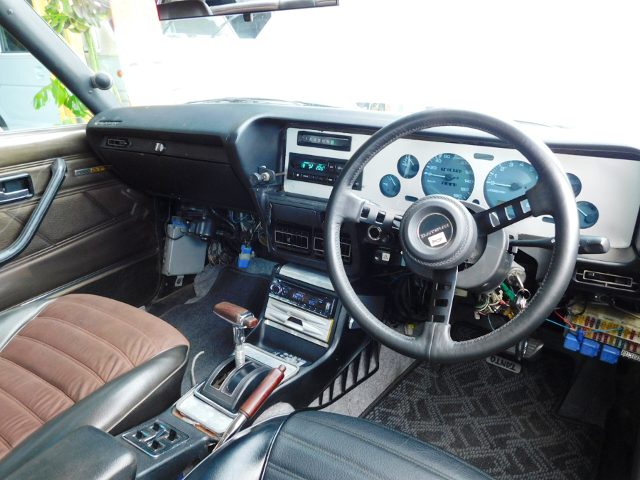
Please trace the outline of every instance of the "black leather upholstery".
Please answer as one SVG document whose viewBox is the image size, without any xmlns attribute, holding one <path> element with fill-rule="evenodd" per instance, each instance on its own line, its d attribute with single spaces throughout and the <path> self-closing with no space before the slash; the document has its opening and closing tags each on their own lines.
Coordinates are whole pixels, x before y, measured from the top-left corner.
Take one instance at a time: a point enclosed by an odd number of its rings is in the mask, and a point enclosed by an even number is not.
<svg viewBox="0 0 640 480">
<path fill-rule="evenodd" d="M 133 452 L 109 435 L 93 427 L 83 427 L 68 435 L 33 459 L 27 462 L 5 480 L 41 479 L 56 480 L 132 480 L 136 475 L 137 457 Z"/>
<path fill-rule="evenodd" d="M 387 428 L 361 419 L 320 412 L 302 412 L 287 418 L 275 418 L 246 431 L 243 435 L 233 440 L 205 460 L 188 476 L 188 480 L 219 480 L 231 478 L 238 480 L 341 480 L 400 479 L 445 480 L 462 479 L 466 480 L 491 479 L 488 475 L 458 458 L 437 448 Z"/>
</svg>

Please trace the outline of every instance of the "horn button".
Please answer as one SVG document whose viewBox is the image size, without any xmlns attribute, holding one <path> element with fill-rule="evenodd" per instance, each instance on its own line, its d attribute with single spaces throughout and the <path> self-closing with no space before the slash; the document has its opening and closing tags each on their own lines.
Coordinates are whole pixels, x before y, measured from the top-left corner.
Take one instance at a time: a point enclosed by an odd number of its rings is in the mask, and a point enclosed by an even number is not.
<svg viewBox="0 0 640 480">
<path fill-rule="evenodd" d="M 400 239 L 404 250 L 405 260 L 410 268 L 418 273 L 423 269 L 442 269 L 451 268 L 463 263 L 472 252 L 477 242 L 477 229 L 476 224 L 471 214 L 463 204 L 454 198 L 440 195 L 432 195 L 423 198 L 412 204 L 404 215 L 400 229 Z"/>
</svg>

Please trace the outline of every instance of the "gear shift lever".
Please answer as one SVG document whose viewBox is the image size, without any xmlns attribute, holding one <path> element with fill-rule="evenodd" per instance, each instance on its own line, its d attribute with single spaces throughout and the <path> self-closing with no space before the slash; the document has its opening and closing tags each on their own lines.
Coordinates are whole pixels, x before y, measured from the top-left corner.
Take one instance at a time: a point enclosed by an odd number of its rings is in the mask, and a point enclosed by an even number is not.
<svg viewBox="0 0 640 480">
<path fill-rule="evenodd" d="M 250 312 L 244 308 L 228 302 L 221 302 L 214 307 L 214 313 L 226 321 L 232 324 L 234 332 L 234 339 L 235 347 L 234 352 L 235 360 L 235 364 L 237 368 L 241 367 L 245 362 L 244 342 L 245 338 L 244 330 L 248 328 L 254 328 L 258 323 L 258 319 Z"/>
</svg>

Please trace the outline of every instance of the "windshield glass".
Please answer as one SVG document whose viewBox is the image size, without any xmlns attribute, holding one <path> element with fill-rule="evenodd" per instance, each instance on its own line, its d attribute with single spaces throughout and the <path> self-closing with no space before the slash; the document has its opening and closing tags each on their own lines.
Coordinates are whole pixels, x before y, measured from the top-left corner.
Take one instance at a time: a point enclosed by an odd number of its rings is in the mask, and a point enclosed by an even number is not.
<svg viewBox="0 0 640 480">
<path fill-rule="evenodd" d="M 640 7 L 636 2 L 607 3 L 561 2 L 429 2 L 422 0 L 340 0 L 340 6 L 256 14 L 248 23 L 241 15 L 160 21 L 153 0 L 111 0 L 109 14 L 103 15 L 93 35 L 103 62 L 119 55 L 116 85 L 123 103 L 134 105 L 172 104 L 220 99 L 267 99 L 328 105 L 348 109 L 364 109 L 407 113 L 433 107 L 452 107 L 478 110 L 516 120 L 561 127 L 638 128 L 640 69 L 636 67 L 640 33 L 636 24 Z M 219 4 L 220 0 L 208 0 L 210 5 Z"/>
</svg>

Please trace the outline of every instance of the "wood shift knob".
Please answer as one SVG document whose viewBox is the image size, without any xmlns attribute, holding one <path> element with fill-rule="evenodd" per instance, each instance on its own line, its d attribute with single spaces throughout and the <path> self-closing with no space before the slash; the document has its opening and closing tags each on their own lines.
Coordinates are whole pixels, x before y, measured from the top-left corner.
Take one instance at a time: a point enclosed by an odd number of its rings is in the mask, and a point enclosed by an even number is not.
<svg viewBox="0 0 640 480">
<path fill-rule="evenodd" d="M 246 328 L 253 328 L 258 325 L 258 320 L 251 312 L 244 308 L 229 302 L 220 302 L 214 308 L 214 313 L 221 317 L 221 318 L 235 326 Z"/>
<path fill-rule="evenodd" d="M 249 420 L 263 404 L 270 395 L 277 387 L 283 379 L 286 368 L 284 365 L 280 365 L 278 368 L 274 368 L 260 384 L 247 400 L 243 404 L 240 408 L 240 413 L 241 411 Z"/>
</svg>

